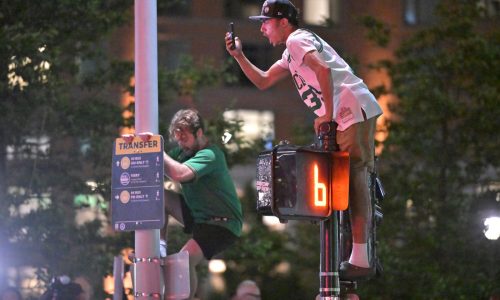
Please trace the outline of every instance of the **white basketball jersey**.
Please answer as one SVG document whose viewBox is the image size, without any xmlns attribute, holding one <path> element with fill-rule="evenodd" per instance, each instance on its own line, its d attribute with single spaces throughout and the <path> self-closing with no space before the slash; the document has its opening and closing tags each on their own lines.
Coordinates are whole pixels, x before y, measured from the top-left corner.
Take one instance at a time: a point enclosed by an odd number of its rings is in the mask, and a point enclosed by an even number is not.
<svg viewBox="0 0 500 300">
<path fill-rule="evenodd" d="M 305 54 L 311 51 L 317 51 L 322 59 L 327 63 L 331 70 L 333 85 L 333 99 L 328 100 L 333 102 L 333 119 L 338 125 L 337 129 L 343 131 L 353 124 L 364 121 L 363 112 L 364 110 L 367 119 L 382 114 L 382 110 L 378 104 L 375 98 L 361 79 L 354 75 L 348 64 L 338 55 L 334 49 L 318 36 L 312 32 L 304 29 L 298 29 L 289 36 L 286 42 L 286 50 L 283 52 L 281 60 L 278 61 L 279 66 L 289 70 L 295 85 L 304 103 L 318 116 L 323 116 L 325 113 L 324 101 L 319 83 L 313 70 L 303 64 L 303 59 Z"/>
</svg>

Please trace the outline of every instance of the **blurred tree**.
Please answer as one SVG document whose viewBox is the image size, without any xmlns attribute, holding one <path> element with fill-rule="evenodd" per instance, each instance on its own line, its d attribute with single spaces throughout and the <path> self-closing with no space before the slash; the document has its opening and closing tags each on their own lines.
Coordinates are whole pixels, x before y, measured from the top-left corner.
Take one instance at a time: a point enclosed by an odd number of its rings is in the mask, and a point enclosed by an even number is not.
<svg viewBox="0 0 500 300">
<path fill-rule="evenodd" d="M 400 101 L 389 108 L 395 117 L 388 122 L 390 134 L 379 164 L 380 173 L 389 195 L 383 205 L 385 217 L 378 235 L 380 239 L 378 251 L 386 271 L 382 277 L 359 283 L 359 295 L 364 299 L 485 299 L 500 280 L 498 242 L 487 241 L 482 234 L 476 204 L 482 196 L 475 192 L 498 180 L 499 154 L 496 149 L 498 144 L 498 127 L 500 74 L 499 61 L 499 30 L 487 25 L 498 21 L 481 19 L 477 6 L 471 1 L 445 0 L 438 7 L 439 22 L 431 27 L 420 29 L 397 50 L 395 62 L 381 61 L 375 68 L 387 68 L 392 78 L 392 87 L 377 87 L 374 92 L 378 95 L 389 92 L 396 95 Z M 243 200 L 248 227 L 239 244 L 223 255 L 229 262 L 225 277 L 229 286 L 229 291 L 233 291 L 239 280 L 248 278 L 258 281 L 265 299 L 312 299 L 318 290 L 319 232 L 318 226 L 301 222 L 295 223 L 282 233 L 273 232 L 261 224 L 261 218 L 255 214 L 255 194 L 250 186 Z M 370 17 L 359 20 L 372 31 L 367 36 L 381 46 L 387 46 L 391 28 Z M 291 142 L 298 144 L 310 144 L 312 133 L 306 129 L 297 128 L 298 135 Z M 212 299 L 226 299 L 228 295 L 215 295 Z M 289 266 L 286 273 L 276 272 L 284 266 Z"/>
<path fill-rule="evenodd" d="M 394 115 L 388 123 L 389 137 L 384 143 L 380 172 L 389 195 L 383 205 L 385 218 L 381 228 L 379 252 L 385 269 L 385 276 L 361 285 L 361 295 L 371 299 L 486 299 L 489 293 L 500 281 L 500 243 L 485 239 L 476 219 L 478 215 L 473 209 L 481 196 L 478 192 L 494 182 L 498 182 L 500 154 L 498 150 L 500 101 L 500 31 L 493 24 L 498 24 L 498 20 L 483 19 L 474 1 L 445 0 L 441 2 L 436 11 L 439 21 L 431 27 L 419 30 L 415 35 L 403 43 L 397 52 L 395 62 L 381 62 L 381 66 L 388 66 L 392 81 L 392 91 L 399 100 L 389 108 Z"/>
<path fill-rule="evenodd" d="M 4 257 L 0 272 L 0 286 L 6 285 L 7 267 L 35 266 L 39 278 L 46 282 L 57 275 L 85 276 L 94 288 L 95 298 L 102 298 L 102 276 L 111 271 L 113 258 L 123 247 L 133 245 L 133 233 L 112 234 L 104 229 L 108 225 L 111 163 L 110 147 L 121 126 L 133 126 L 133 117 L 124 120 L 119 105 L 119 91 L 128 90 L 133 96 L 133 86 L 128 85 L 133 72 L 133 62 L 116 61 L 106 53 L 106 39 L 112 30 L 133 19 L 131 2 L 127 0 L 97 1 L 48 1 L 0 2 L 0 9 L 0 90 L 0 109 L 3 113 L 0 123 L 0 251 Z M 223 80 L 232 81 L 231 76 L 224 73 L 225 67 L 215 68 L 208 63 L 196 63 L 187 56 L 176 70 L 159 69 L 159 100 L 162 105 L 187 95 L 193 97 L 200 88 Z M 236 136 L 228 145 L 223 145 L 230 162 L 243 161 L 244 153 L 251 153 L 252 142 Z M 237 132 L 241 129 L 241 121 L 228 121 L 218 118 L 208 122 L 210 133 L 219 144 L 224 128 Z M 97 219 L 81 224 L 75 223 L 76 216 L 83 214 L 96 215 Z M 161 121 L 170 120 L 169 116 L 162 114 Z M 242 151 L 227 151 L 229 146 Z M 133 113 L 133 101 L 127 109 Z M 33 297 L 38 292 L 33 288 Z"/>
<path fill-rule="evenodd" d="M 3 258 L 0 286 L 5 284 L 7 267 L 34 266 L 38 271 L 39 278 L 47 282 L 51 277 L 63 274 L 86 276 L 96 288 L 101 285 L 101 276 L 109 269 L 112 256 L 118 249 L 110 242 L 123 237 L 109 238 L 102 230 L 106 215 L 110 170 L 109 147 L 122 121 L 120 109 L 104 90 L 110 87 L 120 86 L 122 63 L 110 60 L 103 52 L 103 40 L 112 29 L 130 20 L 130 2 L 125 0 L 99 1 L 0 1 L 0 110 L 2 114 L 0 121 L 0 247 Z M 99 217 L 82 225 L 74 223 L 76 215 L 87 211 Z"/>
<path fill-rule="evenodd" d="M 75 1 L 34 1 L 0 2 L 0 79 L 0 109 L 3 113 L 0 123 L 0 248 L 7 261 L 15 266 L 24 263 L 38 267 L 42 279 L 61 274 L 88 275 L 96 292 L 100 292 L 101 275 L 111 270 L 112 257 L 124 246 L 133 244 L 131 234 L 110 235 L 99 234 L 101 220 L 75 225 L 75 215 L 83 208 L 106 214 L 109 196 L 110 168 L 109 148 L 120 126 L 133 124 L 133 120 L 122 120 L 120 108 L 114 105 L 104 87 L 126 88 L 133 71 L 133 63 L 110 61 L 100 50 L 105 33 L 129 19 L 130 1 Z M 400 99 L 398 105 L 391 108 L 398 117 L 392 120 L 380 167 L 389 196 L 383 205 L 385 216 L 380 236 L 382 240 L 379 249 L 386 272 L 383 277 L 360 285 L 362 299 L 445 299 L 486 298 L 495 283 L 500 282 L 498 242 L 486 241 L 482 235 L 474 212 L 475 188 L 498 179 L 498 136 L 499 32 L 480 19 L 475 5 L 457 0 L 444 1 L 439 11 L 442 20 L 435 26 L 420 31 L 399 49 L 396 63 L 384 62 L 380 65 L 389 67 L 393 82 L 392 92 Z M 258 282 L 266 299 L 312 299 L 318 290 L 319 227 L 305 222 L 296 223 L 282 234 L 269 230 L 255 213 L 254 189 L 250 187 L 242 200 L 249 228 L 237 246 L 224 254 L 229 263 L 226 278 L 231 292 L 241 279 L 252 278 Z M 201 87 L 227 79 L 224 70 L 198 64 L 187 58 L 178 70 L 159 70 L 160 103 L 188 95 L 196 98 L 196 92 Z M 222 144 L 230 164 L 254 158 L 260 144 L 237 137 L 228 145 Z M 220 137 L 226 129 L 237 132 L 241 129 L 241 121 L 228 122 L 219 116 L 207 121 L 212 140 L 221 144 Z M 388 43 L 384 36 L 390 32 L 374 19 L 363 19 L 364 24 L 377 30 L 372 36 L 382 45 Z M 309 144 L 312 140 L 303 137 L 291 140 L 297 144 Z M 161 122 L 168 122 L 170 116 L 161 111 Z M 167 125 L 160 123 L 160 132 L 164 133 Z"/>
<path fill-rule="evenodd" d="M 385 217 L 379 233 L 380 242 L 378 250 L 385 268 L 384 276 L 360 283 L 359 295 L 367 299 L 486 299 L 489 293 L 500 280 L 498 242 L 487 241 L 482 234 L 475 204 L 482 196 L 474 192 L 498 180 L 499 154 L 496 149 L 498 144 L 498 127 L 500 74 L 499 61 L 499 30 L 487 25 L 498 21 L 481 19 L 477 6 L 472 1 L 442 1 L 437 11 L 440 20 L 434 26 L 418 30 L 416 34 L 405 42 L 396 53 L 396 62 L 382 61 L 375 68 L 388 68 L 392 79 L 392 87 L 376 87 L 375 95 L 393 92 L 400 100 L 390 108 L 395 117 L 388 124 L 390 132 L 389 139 L 384 142 L 384 151 L 379 165 L 381 176 L 389 194 L 383 205 Z M 311 299 L 318 291 L 319 227 L 305 222 L 295 222 L 282 233 L 273 232 L 261 223 L 260 217 L 255 214 L 255 197 L 253 188 L 249 187 L 243 200 L 248 228 L 238 245 L 223 254 L 229 265 L 225 275 L 229 291 L 233 291 L 239 281 L 248 278 L 258 281 L 265 299 Z M 359 21 L 370 29 L 368 37 L 384 48 L 389 42 L 390 27 L 368 16 Z M 311 144 L 312 131 L 296 127 L 297 136 L 292 138 L 292 144 Z M 214 295 L 212 299 L 226 299 L 228 295 Z M 285 273 L 276 272 L 287 265 Z"/>
</svg>

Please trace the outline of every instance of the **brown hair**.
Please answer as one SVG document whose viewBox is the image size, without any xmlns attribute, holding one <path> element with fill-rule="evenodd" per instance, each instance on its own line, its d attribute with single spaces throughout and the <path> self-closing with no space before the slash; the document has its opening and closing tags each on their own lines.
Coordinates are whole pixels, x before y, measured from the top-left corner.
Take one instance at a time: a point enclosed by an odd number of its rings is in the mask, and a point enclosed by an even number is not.
<svg viewBox="0 0 500 300">
<path fill-rule="evenodd" d="M 203 120 L 199 112 L 193 109 L 185 109 L 183 110 L 179 110 L 173 117 L 170 124 L 169 129 L 169 135 L 172 140 L 174 136 L 174 131 L 177 129 L 182 129 L 186 128 L 195 135 L 199 128 L 204 132 L 204 127 Z"/>
</svg>

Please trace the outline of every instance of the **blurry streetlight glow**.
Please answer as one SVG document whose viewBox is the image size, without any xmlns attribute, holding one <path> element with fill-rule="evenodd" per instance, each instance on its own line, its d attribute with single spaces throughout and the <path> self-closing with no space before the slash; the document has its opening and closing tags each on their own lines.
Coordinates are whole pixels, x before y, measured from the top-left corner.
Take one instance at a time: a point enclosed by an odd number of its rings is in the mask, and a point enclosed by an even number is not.
<svg viewBox="0 0 500 300">
<path fill-rule="evenodd" d="M 500 217 L 490 217 L 485 219 L 484 224 L 485 227 L 484 232 L 485 237 L 490 240 L 497 240 L 500 236 Z"/>
<path fill-rule="evenodd" d="M 226 265 L 224 261 L 219 259 L 213 259 L 209 261 L 209 271 L 212 273 L 224 273 L 226 270 Z"/>
</svg>

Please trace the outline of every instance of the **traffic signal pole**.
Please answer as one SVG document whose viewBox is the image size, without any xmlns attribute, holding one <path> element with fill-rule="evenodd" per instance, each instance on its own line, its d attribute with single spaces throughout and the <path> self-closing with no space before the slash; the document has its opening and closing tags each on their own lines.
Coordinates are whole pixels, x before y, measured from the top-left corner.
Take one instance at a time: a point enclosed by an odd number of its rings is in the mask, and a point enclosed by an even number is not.
<svg viewBox="0 0 500 300">
<path fill-rule="evenodd" d="M 157 46 L 157 19 L 156 0 L 135 0 L 134 8 L 135 30 L 135 133 L 148 132 L 158 135 L 158 89 Z M 164 283 L 161 275 L 160 254 L 159 249 L 160 229 L 135 230 L 135 254 L 134 283 L 135 299 L 163 299 Z"/>
<path fill-rule="evenodd" d="M 337 210 L 333 210 L 329 218 L 325 220 L 320 220 L 320 283 L 319 294 L 321 300 L 340 300 L 339 255 L 339 213 Z M 319 128 L 319 145 L 322 150 L 327 151 L 338 151 L 335 137 L 336 131 L 336 124 L 333 122 L 321 124 Z"/>
</svg>

